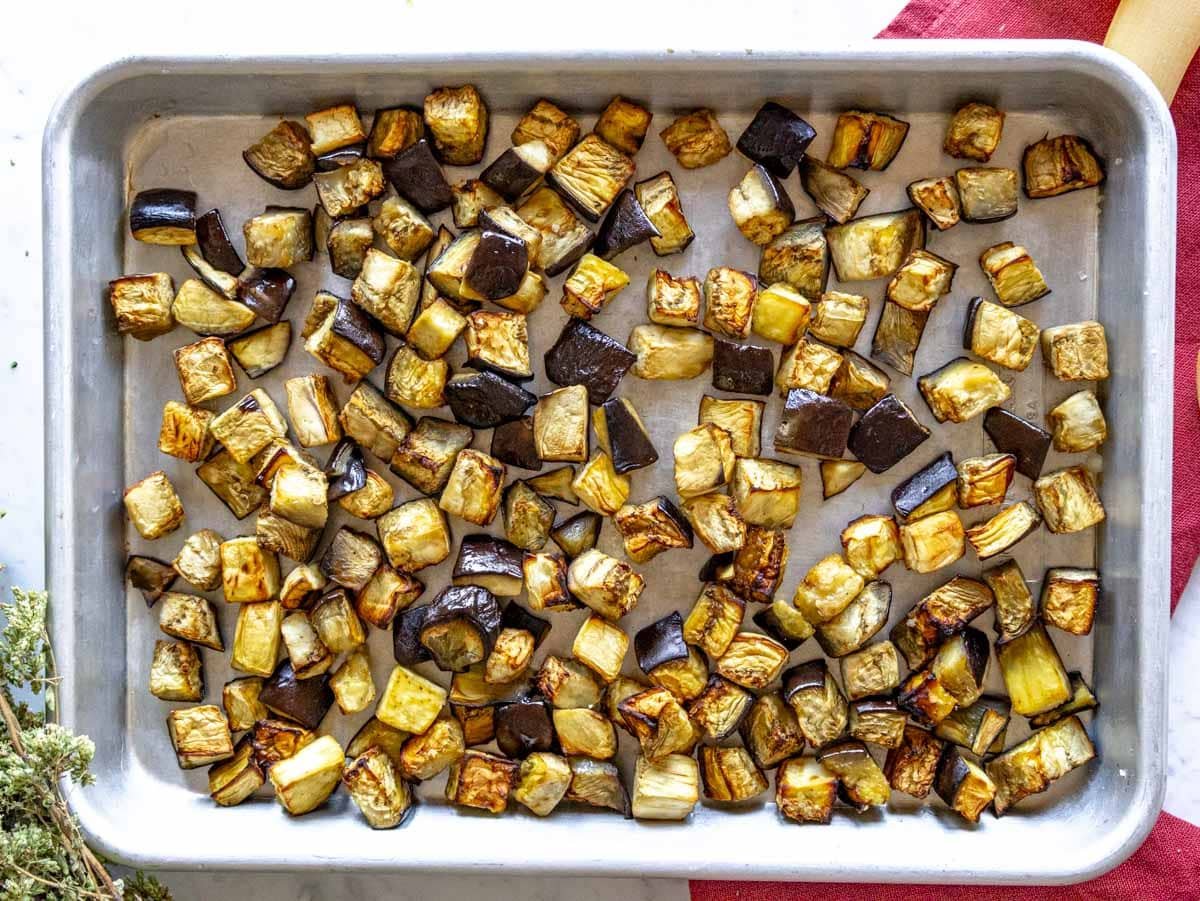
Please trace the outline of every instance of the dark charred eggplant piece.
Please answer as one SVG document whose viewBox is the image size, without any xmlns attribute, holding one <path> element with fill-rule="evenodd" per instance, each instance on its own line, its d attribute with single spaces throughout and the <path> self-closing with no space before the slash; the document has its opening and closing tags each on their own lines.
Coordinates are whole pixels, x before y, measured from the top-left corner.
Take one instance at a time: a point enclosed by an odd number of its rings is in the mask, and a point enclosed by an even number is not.
<svg viewBox="0 0 1200 901">
<path fill-rule="evenodd" d="M 490 448 L 491 455 L 504 463 L 537 472 L 544 465 L 537 453 L 534 437 L 532 416 L 523 416 L 512 421 L 496 426 L 493 431 Z"/>
<path fill-rule="evenodd" d="M 373 245 L 374 235 L 371 219 L 366 218 L 338 220 L 331 228 L 326 239 L 325 244 L 329 256 L 331 268 L 335 274 L 343 278 L 356 279 L 362 270 L 367 252 Z"/>
<path fill-rule="evenodd" d="M 297 679 L 290 661 L 284 660 L 264 684 L 259 695 L 259 701 L 270 711 L 295 722 L 308 729 L 316 729 L 334 702 L 334 695 L 329 686 L 330 675 L 322 674 L 305 679 Z"/>
<path fill-rule="evenodd" d="M 956 502 L 957 471 L 951 453 L 945 452 L 895 488 L 890 497 L 900 519 L 905 520 L 935 513 L 953 508 Z"/>
<path fill-rule="evenodd" d="M 850 176 L 806 154 L 799 164 L 801 185 L 817 207 L 830 219 L 841 225 L 854 217 L 859 207 L 870 191 Z"/>
<path fill-rule="evenodd" d="M 605 403 L 616 388 L 621 379 L 638 358 L 619 342 L 579 318 L 571 318 L 563 329 L 555 343 L 545 354 L 546 377 L 554 384 L 565 386 L 579 384 L 587 389 L 589 402 L 598 405 Z"/>
<path fill-rule="evenodd" d="M 739 344 L 718 338 L 714 342 L 712 370 L 712 382 L 714 387 L 727 392 L 768 396 L 772 393 L 775 367 L 773 353 L 769 348 Z"/>
<path fill-rule="evenodd" d="M 549 751 L 554 748 L 556 738 L 549 705 L 541 698 L 526 698 L 497 705 L 495 713 L 495 736 L 498 748 L 505 755 L 514 759 L 519 759 L 537 751 Z"/>
<path fill-rule="evenodd" d="M 976 763 L 968 759 L 956 745 L 949 745 L 943 750 L 937 771 L 934 787 L 939 797 L 956 812 L 969 822 L 977 823 L 981 814 L 992 801 L 995 794 L 995 786 L 990 778 Z"/>
<path fill-rule="evenodd" d="M 449 207 L 453 199 L 453 193 L 441 167 L 427 141 L 422 138 L 383 163 L 385 176 L 399 194 L 427 215 Z"/>
<path fill-rule="evenodd" d="M 541 475 L 527 479 L 526 483 L 540 495 L 562 501 L 573 506 L 578 506 L 580 500 L 574 490 L 575 470 L 573 466 L 562 466 Z"/>
<path fill-rule="evenodd" d="M 129 215 L 130 230 L 135 239 L 145 243 L 174 246 L 195 244 L 197 240 L 195 210 L 196 192 L 171 189 L 151 189 L 139 192 L 132 202 Z"/>
<path fill-rule="evenodd" d="M 848 449 L 875 474 L 885 472 L 909 454 L 930 437 L 930 430 L 919 422 L 911 410 L 893 394 L 888 394 L 868 409 L 850 431 L 848 441 Z"/>
<path fill-rule="evenodd" d="M 913 311 L 890 301 L 886 301 L 872 341 L 871 356 L 902 373 L 911 376 L 914 367 L 915 355 L 921 340 L 929 315 L 929 311 Z"/>
<path fill-rule="evenodd" d="M 937 737 L 965 748 L 980 757 L 988 753 L 1003 750 L 1005 735 L 1011 714 L 1011 704 L 1005 696 L 983 696 L 969 706 L 960 706 L 938 724 L 934 731 Z"/>
<path fill-rule="evenodd" d="M 315 158 L 316 169 L 320 172 L 331 172 L 357 163 L 363 159 L 365 151 L 365 142 L 335 149 Z"/>
<path fill-rule="evenodd" d="M 599 514 L 590 511 L 586 511 L 575 515 L 551 531 L 551 537 L 569 558 L 575 558 L 585 551 L 595 547 L 603 520 Z"/>
<path fill-rule="evenodd" d="M 1052 138 L 1048 137 L 1026 147 L 1023 155 L 1024 187 L 1027 196 L 1034 199 L 1052 197 L 1067 192 L 1096 186 L 1104 180 L 1105 174 L 1102 161 L 1097 157 L 1088 141 L 1076 135 L 1062 135 Z"/>
<path fill-rule="evenodd" d="M 445 392 L 446 401 L 457 421 L 476 429 L 492 428 L 521 418 L 527 410 L 537 402 L 536 396 L 517 385 L 488 370 L 475 373 L 462 373 L 455 375 L 446 383 Z"/>
<path fill-rule="evenodd" d="M 429 605 L 419 631 L 419 640 L 439 668 L 451 672 L 462 672 L 486 659 L 499 635 L 501 616 L 495 597 L 485 588 L 474 586 L 453 586 L 443 590 Z"/>
<path fill-rule="evenodd" d="M 504 298 L 516 293 L 528 268 L 528 253 L 524 241 L 505 232 L 497 230 L 484 230 L 463 275 L 462 288 L 490 301 Z"/>
<path fill-rule="evenodd" d="M 854 738 L 891 749 L 900 746 L 903 742 L 907 719 L 907 713 L 899 708 L 893 700 L 879 698 L 868 698 L 853 702 L 850 706 L 848 732 Z"/>
<path fill-rule="evenodd" d="M 617 198 L 597 233 L 592 252 L 606 260 L 610 260 L 624 251 L 652 238 L 661 237 L 660 231 L 649 219 L 639 203 L 633 191 L 626 189 Z"/>
<path fill-rule="evenodd" d="M 328 500 L 335 501 L 364 487 L 367 480 L 365 461 L 361 447 L 352 438 L 342 438 L 332 450 L 324 470 L 328 483 Z"/>
<path fill-rule="evenodd" d="M 511 597 L 520 593 L 523 582 L 524 551 L 509 542 L 489 535 L 477 534 L 464 537 L 452 573 L 453 584 L 457 586 L 478 586 L 499 597 Z"/>
<path fill-rule="evenodd" d="M 261 139 L 242 152 L 243 159 L 254 172 L 271 184 L 286 190 L 294 190 L 305 186 L 310 182 L 316 165 L 309 133 L 301 123 L 283 120 Z"/>
<path fill-rule="evenodd" d="M 1029 723 L 1032 728 L 1039 729 L 1053 724 L 1071 715 L 1095 709 L 1100 705 L 1091 688 L 1080 672 L 1070 672 L 1069 677 L 1072 693 L 1071 698 L 1058 707 L 1045 713 L 1036 715 L 1030 718 Z"/>
<path fill-rule="evenodd" d="M 623 397 L 607 399 L 593 415 L 593 421 L 601 446 L 608 452 L 615 473 L 622 474 L 651 465 L 658 460 L 658 453 L 653 445 L 643 422 L 630 401 Z"/>
<path fill-rule="evenodd" d="M 228 273 L 236 277 L 246 267 L 230 240 L 222 221 L 219 210 L 211 209 L 196 219 L 195 228 L 197 243 L 204 260 L 221 272 Z"/>
<path fill-rule="evenodd" d="M 775 177 L 786 178 L 804 157 L 806 150 L 816 135 L 816 131 L 806 121 L 778 103 L 768 102 L 760 108 L 737 142 L 737 150 L 750 159 L 765 166 Z"/>
<path fill-rule="evenodd" d="M 552 627 L 550 621 L 537 616 L 527 610 L 520 604 L 515 601 L 510 601 L 503 610 L 501 624 L 503 628 L 527 631 L 534 637 L 535 648 L 541 644 Z"/>
<path fill-rule="evenodd" d="M 261 319 L 269 323 L 276 323 L 280 321 L 296 287 L 295 279 L 284 269 L 257 269 L 241 277 L 238 284 L 237 299 L 252 310 Z"/>
<path fill-rule="evenodd" d="M 170 589 L 178 574 L 171 565 L 147 556 L 131 555 L 128 559 L 125 570 L 126 577 L 130 585 L 140 591 L 148 607 L 153 607 L 162 595 Z"/>
<path fill-rule="evenodd" d="M 788 391 L 784 410 L 774 440 L 775 450 L 829 459 L 838 459 L 844 454 L 851 431 L 854 415 L 852 408 L 842 402 L 806 389 L 792 389 Z"/>
<path fill-rule="evenodd" d="M 430 652 L 420 643 L 420 636 L 426 616 L 431 608 L 428 604 L 418 607 L 410 607 L 398 614 L 393 620 L 392 626 L 394 659 L 402 666 L 412 666 L 431 659 Z"/>
<path fill-rule="evenodd" d="M 993 407 L 986 412 L 983 421 L 983 428 L 999 452 L 1011 454 L 1017 458 L 1016 470 L 1034 481 L 1040 477 L 1045 459 L 1052 442 L 1051 434 L 1038 426 L 1000 407 Z"/>
<path fill-rule="evenodd" d="M 532 140 L 507 149 L 480 174 L 480 180 L 510 202 L 518 199 L 537 184 L 555 162 L 555 156 L 548 144 L 539 140 Z"/>
<path fill-rule="evenodd" d="M 668 615 L 643 628 L 636 633 L 634 641 L 635 654 L 639 666 L 643 672 L 648 674 L 660 664 L 688 657 L 688 646 L 684 640 L 681 614 L 676 610 Z"/>
</svg>

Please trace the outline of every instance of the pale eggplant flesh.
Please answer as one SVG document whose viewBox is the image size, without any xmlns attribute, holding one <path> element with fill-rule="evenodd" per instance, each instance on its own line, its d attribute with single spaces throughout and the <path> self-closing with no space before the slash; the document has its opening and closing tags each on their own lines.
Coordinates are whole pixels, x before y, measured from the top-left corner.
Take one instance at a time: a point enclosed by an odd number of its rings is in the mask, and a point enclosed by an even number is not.
<svg viewBox="0 0 1200 901">
<path fill-rule="evenodd" d="M 474 664 L 484 661 L 491 651 L 501 627 L 501 613 L 495 598 L 487 589 L 477 586 L 451 586 L 444 589 L 429 605 L 419 631 L 419 639 L 439 668 L 451 672 L 464 672 Z"/>
</svg>

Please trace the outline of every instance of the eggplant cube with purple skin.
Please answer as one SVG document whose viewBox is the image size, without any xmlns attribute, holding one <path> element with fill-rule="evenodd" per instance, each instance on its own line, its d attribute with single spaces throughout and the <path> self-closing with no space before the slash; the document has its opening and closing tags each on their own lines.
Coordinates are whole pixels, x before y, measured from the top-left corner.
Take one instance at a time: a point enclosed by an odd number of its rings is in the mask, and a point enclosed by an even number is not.
<svg viewBox="0 0 1200 901">
<path fill-rule="evenodd" d="M 988 279 L 997 298 L 1003 306 L 1010 308 L 1034 301 L 1050 293 L 1050 289 L 1028 250 L 1024 247 L 1010 242 L 1003 242 L 985 249 L 979 257 L 980 265 Z"/>
<path fill-rule="evenodd" d="M 664 551 L 680 548 L 690 548 L 694 542 L 691 526 L 670 500 L 661 496 L 639 505 L 624 505 L 615 513 L 614 520 L 623 537 L 626 554 L 636 563 L 645 563 Z"/>
<path fill-rule="evenodd" d="M 799 754 L 804 746 L 805 739 L 800 730 L 796 714 L 778 693 L 767 693 L 756 698 L 738 728 L 745 745 L 758 765 L 765 768 L 775 765 L 795 754 Z"/>
<path fill-rule="evenodd" d="M 385 347 L 383 334 L 369 317 L 359 307 L 349 301 L 324 295 L 332 301 L 326 306 L 327 312 L 306 339 L 305 350 L 334 370 L 340 372 L 348 382 L 355 382 L 363 378 L 383 360 Z"/>
<path fill-rule="evenodd" d="M 840 169 L 850 167 L 866 170 L 880 171 L 886 169 L 901 148 L 909 130 L 909 123 L 881 113 L 853 110 L 839 114 L 834 130 L 831 147 L 826 161 L 828 165 Z"/>
<path fill-rule="evenodd" d="M 635 195 L 646 216 L 658 231 L 660 235 L 650 237 L 650 244 L 656 255 L 665 256 L 684 251 L 696 237 L 686 218 L 677 186 L 669 172 L 662 172 L 635 185 Z"/>
</svg>

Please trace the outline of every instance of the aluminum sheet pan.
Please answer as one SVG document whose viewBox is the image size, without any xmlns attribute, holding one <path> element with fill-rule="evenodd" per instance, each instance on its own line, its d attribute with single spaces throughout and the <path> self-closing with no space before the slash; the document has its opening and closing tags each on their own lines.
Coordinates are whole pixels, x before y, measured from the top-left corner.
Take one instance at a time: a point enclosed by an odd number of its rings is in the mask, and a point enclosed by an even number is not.
<svg viewBox="0 0 1200 901">
<path fill-rule="evenodd" d="M 1134 849 L 1161 804 L 1167 539 L 1169 468 L 1174 138 L 1164 110 L 1140 76 L 1110 54 L 1084 44 L 874 45 L 854 53 L 771 58 L 390 59 L 134 61 L 102 71 L 63 102 L 47 129 L 47 248 L 50 585 L 60 604 L 54 631 L 68 688 L 64 719 L 97 738 L 99 786 L 75 797 L 88 834 L 117 859 L 154 866 L 511 870 L 816 879 L 1016 882 L 1077 880 L 1109 868 Z M 587 811 L 561 811 L 544 821 L 515 808 L 499 820 L 449 807 L 441 800 L 444 776 L 420 786 L 421 807 L 399 832 L 369 831 L 343 791 L 317 813 L 290 820 L 269 797 L 224 811 L 208 800 L 205 771 L 179 771 L 162 721 L 169 707 L 145 690 L 158 616 L 120 582 L 124 548 L 170 560 L 188 533 L 207 526 L 227 537 L 253 532 L 253 516 L 238 523 L 185 464 L 155 449 L 162 405 L 180 395 L 170 352 L 195 338 L 182 328 L 148 344 L 116 338 L 102 289 L 121 272 L 168 271 L 178 283 L 192 274 L 177 251 L 128 240 L 123 209 L 138 189 L 167 186 L 197 190 L 201 210 L 217 205 L 240 247 L 240 223 L 269 203 L 311 205 L 316 191 L 284 192 L 256 178 L 239 155 L 281 115 L 294 118 L 335 100 L 356 100 L 361 110 L 419 101 L 429 87 L 471 80 L 481 87 L 493 111 L 485 163 L 500 153 L 517 118 L 537 96 L 551 96 L 578 113 L 586 132 L 608 96 L 620 92 L 648 100 L 656 117 L 637 162 L 639 179 L 670 168 L 697 238 L 684 253 L 660 259 L 641 246 L 616 259 L 632 283 L 592 324 L 622 340 L 645 316 L 643 287 L 652 268 L 701 277 L 717 264 L 756 271 L 759 251 L 735 230 L 725 196 L 748 166 L 737 152 L 706 170 L 681 170 L 656 136 L 677 111 L 709 104 L 734 140 L 763 99 L 779 99 L 806 117 L 819 131 L 812 150 L 823 157 L 839 108 L 882 108 L 912 123 L 906 144 L 887 172 L 855 174 L 871 191 L 859 215 L 906 207 L 905 184 L 958 167 L 940 148 L 949 109 L 966 97 L 987 98 L 1009 113 L 994 165 L 1019 167 L 1022 148 L 1048 133 L 1078 132 L 1091 138 L 1109 163 L 1105 189 L 1022 203 L 1013 220 L 929 233 L 927 248 L 959 264 L 953 290 L 933 312 L 916 360 L 918 376 L 959 355 L 966 301 L 990 293 L 977 261 L 981 249 L 1008 239 L 1029 247 L 1054 293 L 1020 311 L 1043 327 L 1095 317 L 1108 327 L 1113 378 L 1100 389 L 1113 437 L 1087 464 L 1102 472 L 1108 523 L 1094 533 L 1059 537 L 1040 529 L 1013 550 L 1034 591 L 1048 566 L 1099 564 L 1106 587 L 1093 636 L 1053 635 L 1068 667 L 1092 675 L 1103 706 L 1090 725 L 1101 757 L 1007 817 L 968 828 L 937 801 L 925 807 L 897 792 L 889 809 L 795 833 L 768 798 L 732 811 L 702 802 L 687 824 L 645 824 Z M 892 388 L 934 432 L 930 440 L 885 475 L 867 475 L 843 494 L 823 503 L 816 461 L 801 462 L 806 482 L 782 593 L 788 597 L 811 563 L 839 549 L 838 532 L 856 515 L 890 511 L 890 488 L 945 449 L 959 459 L 991 450 L 979 422 L 937 425 L 908 377 L 892 372 Z M 644 382 L 629 375 L 618 388 L 639 410 L 661 455 L 658 466 L 632 474 L 632 502 L 674 492 L 670 449 L 676 434 L 695 424 L 700 396 L 714 392 L 708 376 L 686 382 Z M 706 551 L 698 545 L 637 567 L 648 579 L 642 602 L 621 624 L 629 634 L 672 609 L 690 610 Z M 182 529 L 149 543 L 123 522 L 120 489 L 160 467 L 172 477 L 188 516 Z M 1010 408 L 1034 421 L 1079 386 L 1058 383 L 1036 362 L 1024 373 L 1001 372 L 1014 388 Z M 895 590 L 890 627 L 919 598 L 953 574 L 978 575 L 982 566 L 970 551 L 955 567 L 920 577 L 895 565 L 883 575 Z M 559 275 L 529 325 L 537 394 L 550 389 L 540 359 L 563 325 Z M 239 392 L 210 406 L 221 409 L 253 387 L 264 387 L 284 409 L 284 379 L 325 369 L 294 340 L 285 364 L 253 383 L 239 371 Z M 299 286 L 287 313 L 297 330 L 315 290 L 350 291 L 322 257 L 293 269 Z M 872 311 L 855 349 L 867 356 L 886 280 L 840 285 L 870 298 Z M 558 615 L 543 652 L 566 653 L 584 614 Z M 378 689 L 392 666 L 390 634 L 373 630 L 369 644 Z M 205 651 L 206 701 L 218 703 L 229 656 Z M 345 743 L 369 714 L 343 717 L 334 709 L 321 727 Z M 421 575 L 431 596 L 448 581 L 453 558 Z M 816 213 L 794 174 L 785 182 L 801 218 Z M 761 431 L 767 457 L 782 402 L 772 398 Z M 238 612 L 213 592 L 228 647 Z M 418 495 L 374 458 L 401 502 Z M 599 547 L 622 557 L 619 535 L 606 523 Z M 636 744 L 624 737 L 619 762 L 629 781 Z M 1030 482 L 1018 475 L 1008 500 L 1030 497 Z M 820 653 L 811 641 L 791 654 L 795 663 Z M 995 512 L 984 507 L 961 514 L 967 526 Z M 1045 471 L 1082 458 L 1051 453 Z M 465 357 L 460 341 L 448 356 L 455 370 Z M 449 678 L 425 663 L 421 670 L 444 685 Z M 331 526 L 355 521 L 336 507 Z M 477 530 L 452 519 L 455 537 Z M 449 168 L 452 181 L 476 169 Z M 351 390 L 334 378 L 339 402 Z M 1003 689 L 994 664 L 988 685 Z"/>
</svg>

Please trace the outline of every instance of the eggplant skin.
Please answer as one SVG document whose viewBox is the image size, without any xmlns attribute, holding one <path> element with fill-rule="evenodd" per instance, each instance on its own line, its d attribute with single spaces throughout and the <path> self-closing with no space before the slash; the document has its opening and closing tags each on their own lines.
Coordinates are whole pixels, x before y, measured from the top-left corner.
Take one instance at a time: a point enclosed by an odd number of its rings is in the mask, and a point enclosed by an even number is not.
<svg viewBox="0 0 1200 901">
<path fill-rule="evenodd" d="M 737 149 L 748 158 L 763 165 L 778 178 L 786 178 L 803 158 L 808 147 L 816 135 L 816 131 L 803 119 L 790 110 L 775 102 L 768 102 L 760 108 L 737 142 Z"/>
<path fill-rule="evenodd" d="M 636 361 L 637 357 L 616 340 L 580 319 L 572 318 L 564 327 L 554 345 L 545 353 L 546 376 L 552 383 L 563 386 L 582 384 L 587 388 L 589 402 L 598 406 L 608 400 L 623 376 Z"/>
<path fill-rule="evenodd" d="M 129 220 L 131 233 L 136 240 L 153 244 L 175 246 L 191 245 L 197 242 L 195 229 L 196 219 L 195 213 L 196 197 L 195 192 L 164 188 L 144 190 L 136 195 L 130 207 Z"/>
</svg>

